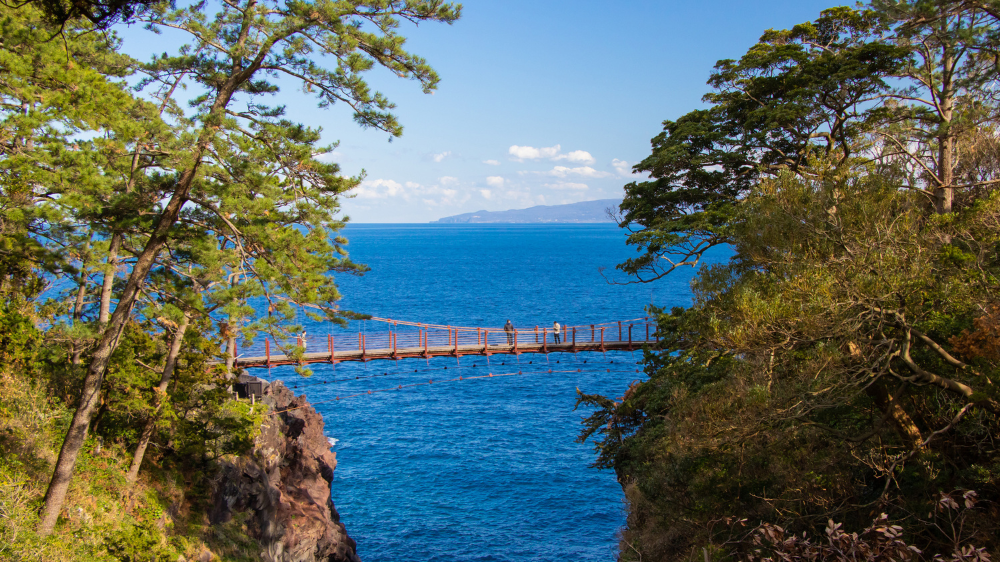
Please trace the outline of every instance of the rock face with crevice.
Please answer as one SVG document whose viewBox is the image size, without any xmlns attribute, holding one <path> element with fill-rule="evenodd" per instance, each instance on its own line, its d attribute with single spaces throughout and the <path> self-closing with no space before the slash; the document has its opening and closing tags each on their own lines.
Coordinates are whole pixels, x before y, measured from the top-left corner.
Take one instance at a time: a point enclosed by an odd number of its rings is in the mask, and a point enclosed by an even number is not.
<svg viewBox="0 0 1000 562">
<path fill-rule="evenodd" d="M 360 562 L 354 541 L 348 536 L 331 499 L 331 484 L 336 464 L 335 454 L 330 450 L 322 418 L 303 396 L 297 397 L 279 381 L 265 387 L 262 401 L 279 414 L 268 416 L 256 441 L 252 454 L 224 462 L 215 482 L 214 499 L 210 519 L 213 524 L 227 522 L 237 513 L 247 513 L 248 533 L 263 546 L 262 559 L 268 562 Z"/>
</svg>

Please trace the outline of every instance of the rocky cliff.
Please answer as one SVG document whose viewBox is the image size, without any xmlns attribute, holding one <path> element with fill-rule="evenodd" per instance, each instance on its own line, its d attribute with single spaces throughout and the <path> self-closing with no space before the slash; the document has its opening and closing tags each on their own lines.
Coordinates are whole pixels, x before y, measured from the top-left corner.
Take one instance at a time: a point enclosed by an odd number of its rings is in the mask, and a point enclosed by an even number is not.
<svg viewBox="0 0 1000 562">
<path fill-rule="evenodd" d="M 335 454 L 330 451 L 322 417 L 309 405 L 304 396 L 297 397 L 279 381 L 265 388 L 262 401 L 279 414 L 268 416 L 251 455 L 224 462 L 221 470 L 215 481 L 214 503 L 210 516 L 212 523 L 226 522 L 238 513 L 246 513 L 248 531 L 263 547 L 262 559 L 268 562 L 360 562 L 354 541 L 348 536 L 331 499 L 331 484 L 336 464 Z"/>
</svg>

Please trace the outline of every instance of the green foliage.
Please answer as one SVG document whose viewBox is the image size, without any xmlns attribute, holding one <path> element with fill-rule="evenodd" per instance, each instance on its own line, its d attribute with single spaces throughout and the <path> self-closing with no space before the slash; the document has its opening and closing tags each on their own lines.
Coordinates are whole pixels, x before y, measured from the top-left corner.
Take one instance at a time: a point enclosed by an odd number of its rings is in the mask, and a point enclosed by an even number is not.
<svg viewBox="0 0 1000 562">
<path fill-rule="evenodd" d="M 206 422 L 236 433 L 232 438 L 220 435 L 219 429 L 212 436 L 217 442 L 202 443 L 199 448 L 184 439 L 201 438 L 194 435 L 182 436 L 168 423 L 164 423 L 163 444 L 172 439 L 181 444 L 178 450 L 162 452 L 146 465 L 145 478 L 129 490 L 124 480 L 132 449 L 114 444 L 113 438 L 125 438 L 111 430 L 128 428 L 109 423 L 115 409 L 106 414 L 98 433 L 106 436 L 99 453 L 95 437 L 89 440 L 78 461 L 78 477 L 70 491 L 64 517 L 55 535 L 46 538 L 35 534 L 39 506 L 71 411 L 52 398 L 46 373 L 52 366 L 34 356 L 34 370 L 0 368 L 0 466 L 0 560 L 47 562 L 54 560 L 68 561 L 175 560 L 182 554 L 188 559 L 195 559 L 207 548 L 226 560 L 250 561 L 259 559 L 260 545 L 248 537 L 240 519 L 217 528 L 207 527 L 203 521 L 214 468 L 201 455 L 243 451 L 259 426 L 262 412 L 244 403 L 237 405 L 222 398 L 213 406 L 220 423 L 204 413 Z M 145 349 L 143 331 L 132 327 L 122 360 Z M 191 351 L 192 369 L 204 367 L 204 352 Z M 22 327 L 37 338 L 42 335 L 28 323 Z M 8 326 L 16 323 L 9 314 L 5 317 Z M 194 511 L 187 519 L 180 515 Z"/>
<path fill-rule="evenodd" d="M 163 536 L 149 524 L 149 523 L 137 525 L 128 525 L 113 531 L 104 538 L 104 546 L 113 559 L 123 562 L 174 562 L 178 555 L 174 550 L 165 546 Z"/>
<path fill-rule="evenodd" d="M 403 132 L 391 102 L 366 82 L 366 73 L 378 66 L 418 83 L 429 94 L 440 79 L 424 59 L 407 51 L 399 22 L 456 21 L 462 6 L 439 0 L 196 3 L 182 6 L 138 0 L 34 0 L 0 9 L 0 228 L 0 383 L 12 382 L 0 396 L 0 482 L 14 499 L 0 505 L 3 514 L 30 505 L 33 514 L 44 482 L 51 482 L 38 522 L 39 533 L 76 533 L 87 539 L 60 545 L 26 530 L 36 523 L 31 515 L 0 529 L 0 536 L 22 536 L 33 551 L 15 551 L 22 558 L 160 560 L 201 545 L 171 540 L 149 520 L 156 498 L 122 498 L 121 490 L 132 487 L 149 440 L 152 471 L 189 475 L 191 503 L 202 501 L 216 457 L 250 452 L 266 407 L 232 400 L 228 391 L 234 370 L 211 364 L 225 343 L 231 361 L 236 340 L 267 334 L 280 344 L 300 328 L 298 314 L 338 322 L 354 314 L 339 309 L 335 274 L 362 274 L 366 269 L 348 259 L 338 197 L 359 183 L 319 157 L 335 147 L 321 144 L 322 131 L 288 120 L 283 107 L 266 103 L 282 81 L 293 80 L 323 108 L 339 103 L 349 107 L 358 123 L 397 136 Z M 121 18 L 141 22 L 154 34 L 165 27 L 185 35 L 191 43 L 142 64 L 118 52 L 118 38 L 105 28 Z M 238 527 L 218 530 L 223 550 L 234 559 L 246 559 L 254 545 L 236 539 Z M 78 481 L 50 477 L 53 463 Z M 50 283 L 60 290 L 45 303 L 38 300 Z M 262 301 L 269 307 L 262 316 L 251 303 Z M 176 95 L 186 91 L 191 103 L 179 104 Z M 75 416 L 63 406 L 78 404 Z"/>
<path fill-rule="evenodd" d="M 155 3 L 158 0 L 77 0 L 73 1 L 63 0 L 31 0 L 31 3 L 39 8 L 55 26 L 65 26 L 80 18 L 85 18 L 99 28 L 105 29 L 120 21 L 129 21 L 140 11 Z"/>
<path fill-rule="evenodd" d="M 621 559 L 684 560 L 700 547 L 724 557 L 729 539 L 720 521 L 733 516 L 794 541 L 798 550 L 769 550 L 777 559 L 824 558 L 806 538 L 836 515 L 847 528 L 863 529 L 879 508 L 904 529 L 899 539 L 928 546 L 923 554 L 953 556 L 960 542 L 935 533 L 933 498 L 942 490 L 978 490 L 993 507 L 1000 498 L 994 437 L 1000 429 L 1000 351 L 1000 253 L 1000 194 L 997 190 L 997 107 L 993 89 L 1000 24 L 997 2 L 873 0 L 866 5 L 828 9 L 816 20 L 785 30 L 768 30 L 741 59 L 719 61 L 710 79 L 709 107 L 666 122 L 650 156 L 636 167 L 652 179 L 627 185 L 621 221 L 641 255 L 618 266 L 639 281 L 657 279 L 683 265 L 698 265 L 707 249 L 725 244 L 735 252 L 730 262 L 701 268 L 693 283 L 693 307 L 659 315 L 659 343 L 644 354 L 648 380 L 632 386 L 619 401 L 581 393 L 578 404 L 593 408 L 580 437 L 597 441 L 597 466 L 616 470 L 631 508 L 621 544 Z M 973 545 L 994 549 L 1000 529 L 992 506 L 968 515 L 963 524 Z M 972 549 L 954 559 L 974 559 L 979 551 Z"/>
<path fill-rule="evenodd" d="M 0 362 L 10 368 L 19 370 L 30 371 L 34 368 L 35 358 L 43 340 L 43 335 L 35 326 L 31 318 L 22 312 L 24 305 L 23 301 L 19 302 L 15 300 L 0 303 Z"/>
<path fill-rule="evenodd" d="M 102 390 L 103 403 L 93 423 L 96 431 L 108 440 L 134 444 L 142 427 L 137 423 L 152 414 L 153 407 L 150 389 L 155 387 L 160 377 L 151 366 L 159 364 L 163 354 L 147 331 L 131 323 L 126 329 L 121 343 L 112 357 Z"/>
<path fill-rule="evenodd" d="M 652 153 L 634 168 L 650 175 L 650 180 L 626 185 L 619 223 L 631 231 L 628 241 L 641 253 L 617 267 L 642 282 L 657 279 L 681 266 L 698 264 L 707 249 L 732 242 L 734 234 L 729 228 L 741 200 L 763 179 L 788 171 L 812 178 L 817 172 L 808 165 L 812 159 L 832 160 L 838 165 L 875 165 L 881 175 L 895 175 L 897 186 L 923 193 L 939 213 L 949 213 L 955 205 L 970 204 L 997 179 L 995 101 L 989 81 L 995 78 L 994 56 L 1000 35 L 999 11 L 980 2 L 871 1 L 869 6 L 830 8 L 814 20 L 786 30 L 768 30 L 740 60 L 719 60 L 708 82 L 712 89 L 703 99 L 711 105 L 664 123 L 664 131 L 652 139 Z"/>
<path fill-rule="evenodd" d="M 813 161 L 814 180 L 788 172 L 761 182 L 744 197 L 728 224 L 735 254 L 730 263 L 703 268 L 694 281 L 695 303 L 690 309 L 658 314 L 660 343 L 644 355 L 649 380 L 633 386 L 618 402 L 581 394 L 580 403 L 595 408 L 580 438 L 595 438 L 598 448 L 597 466 L 615 468 L 631 506 L 622 549 L 624 560 L 637 550 L 645 560 L 682 559 L 695 546 L 726 542 L 725 530 L 710 522 L 728 516 L 773 523 L 791 532 L 818 531 L 834 513 L 847 527 L 862 528 L 873 504 L 904 526 L 908 540 L 929 541 L 929 552 L 951 554 L 947 543 L 927 538 L 927 522 L 918 518 L 939 489 L 975 489 L 992 502 L 1000 498 L 995 468 L 1000 461 L 991 439 L 1000 429 L 996 367 L 974 370 L 949 342 L 982 315 L 981 302 L 995 302 L 995 280 L 1000 271 L 1000 194 L 993 194 L 943 220 L 927 220 L 927 208 L 917 194 L 897 189 L 894 176 Z M 997 521 L 981 512 L 966 523 L 978 546 L 993 547 Z"/>
<path fill-rule="evenodd" d="M 709 81 L 714 90 L 703 98 L 712 105 L 709 109 L 693 111 L 674 121 L 664 121 L 664 132 L 652 139 L 653 153 L 634 168 L 650 174 L 651 180 L 627 184 L 620 224 L 634 230 L 628 239 L 642 254 L 620 265 L 619 269 L 644 281 L 656 279 L 683 265 L 696 265 L 705 251 L 732 238 L 728 228 L 739 200 L 761 179 L 784 170 L 798 171 L 808 167 L 808 160 L 817 154 L 845 161 L 854 157 L 871 128 L 867 107 L 874 97 L 889 90 L 886 80 L 895 73 L 907 51 L 872 39 L 886 26 L 873 11 L 833 8 L 825 11 L 818 20 L 784 31 L 769 30 L 740 60 L 719 60 Z"/>
<path fill-rule="evenodd" d="M 0 64 L 6 73 L 0 91 L 0 297 L 37 299 L 44 281 L 55 279 L 63 292 L 41 307 L 47 326 L 46 374 L 57 397 L 78 405 L 58 460 L 58 472 L 72 473 L 88 426 L 112 443 L 145 447 L 154 424 L 159 422 L 167 441 L 198 458 L 248 450 L 261 412 L 228 402 L 220 374 L 192 376 L 169 404 L 164 404 L 177 353 L 171 344 L 181 325 L 216 322 L 227 346 L 228 377 L 236 341 L 266 333 L 281 343 L 298 329 L 297 314 L 340 322 L 352 313 L 340 310 L 333 274 L 365 271 L 346 257 L 338 197 L 361 180 L 342 176 L 338 166 L 318 159 L 334 147 L 321 145 L 321 131 L 286 119 L 283 106 L 267 105 L 266 96 L 277 93 L 279 80 L 292 80 L 317 97 L 319 107 L 347 104 L 359 124 L 398 136 L 403 132 L 389 100 L 365 81 L 365 74 L 378 66 L 416 82 L 429 94 L 440 79 L 424 59 L 405 50 L 399 22 L 454 22 L 462 7 L 439 0 L 197 3 L 178 7 L 169 3 L 39 0 L 16 8 L 0 6 Z M 116 35 L 97 30 L 120 17 L 142 22 L 151 33 L 167 27 L 186 36 L 190 42 L 143 65 L 119 53 Z M 46 533 L 54 526 L 68 479 L 53 479 L 39 528 Z M 269 312 L 260 319 L 250 300 L 266 299 Z M 185 107 L 174 97 L 185 90 L 191 95 Z M 201 351 L 217 357 L 219 353 L 199 344 Z"/>
</svg>

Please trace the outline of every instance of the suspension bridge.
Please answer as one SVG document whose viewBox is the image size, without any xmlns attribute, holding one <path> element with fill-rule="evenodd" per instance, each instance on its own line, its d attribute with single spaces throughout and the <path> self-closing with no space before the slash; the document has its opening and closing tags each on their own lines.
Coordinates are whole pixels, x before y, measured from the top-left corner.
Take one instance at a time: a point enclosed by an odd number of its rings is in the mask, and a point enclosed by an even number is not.
<svg viewBox="0 0 1000 562">
<path fill-rule="evenodd" d="M 388 331 L 368 332 L 353 335 L 299 336 L 291 353 L 272 353 L 270 337 L 264 340 L 263 355 L 242 356 L 237 352 L 234 365 L 245 369 L 318 363 L 360 362 L 417 358 L 505 355 L 622 351 L 634 351 L 656 341 L 655 324 L 646 318 L 562 327 L 556 333 L 551 326 L 514 329 L 452 326 L 411 322 L 379 318 L 370 319 L 388 325 Z M 260 354 L 259 346 L 249 352 Z"/>
</svg>

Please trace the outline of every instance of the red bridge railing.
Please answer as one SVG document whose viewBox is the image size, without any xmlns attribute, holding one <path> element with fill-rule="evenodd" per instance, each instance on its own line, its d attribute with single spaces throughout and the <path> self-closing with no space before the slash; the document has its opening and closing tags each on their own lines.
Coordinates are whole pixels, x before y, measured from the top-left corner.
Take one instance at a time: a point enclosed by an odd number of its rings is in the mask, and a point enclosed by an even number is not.
<svg viewBox="0 0 1000 562">
<path fill-rule="evenodd" d="M 606 323 L 562 326 L 557 334 L 551 326 L 524 328 L 507 331 L 502 328 L 448 326 L 391 321 L 391 330 L 376 332 L 365 332 L 349 335 L 340 334 L 310 335 L 295 338 L 281 350 L 269 338 L 264 339 L 262 349 L 252 348 L 237 356 L 237 364 L 246 367 L 256 367 L 295 363 L 359 361 L 421 357 L 566 352 L 621 350 L 634 350 L 657 340 L 656 326 L 647 318 Z"/>
</svg>

